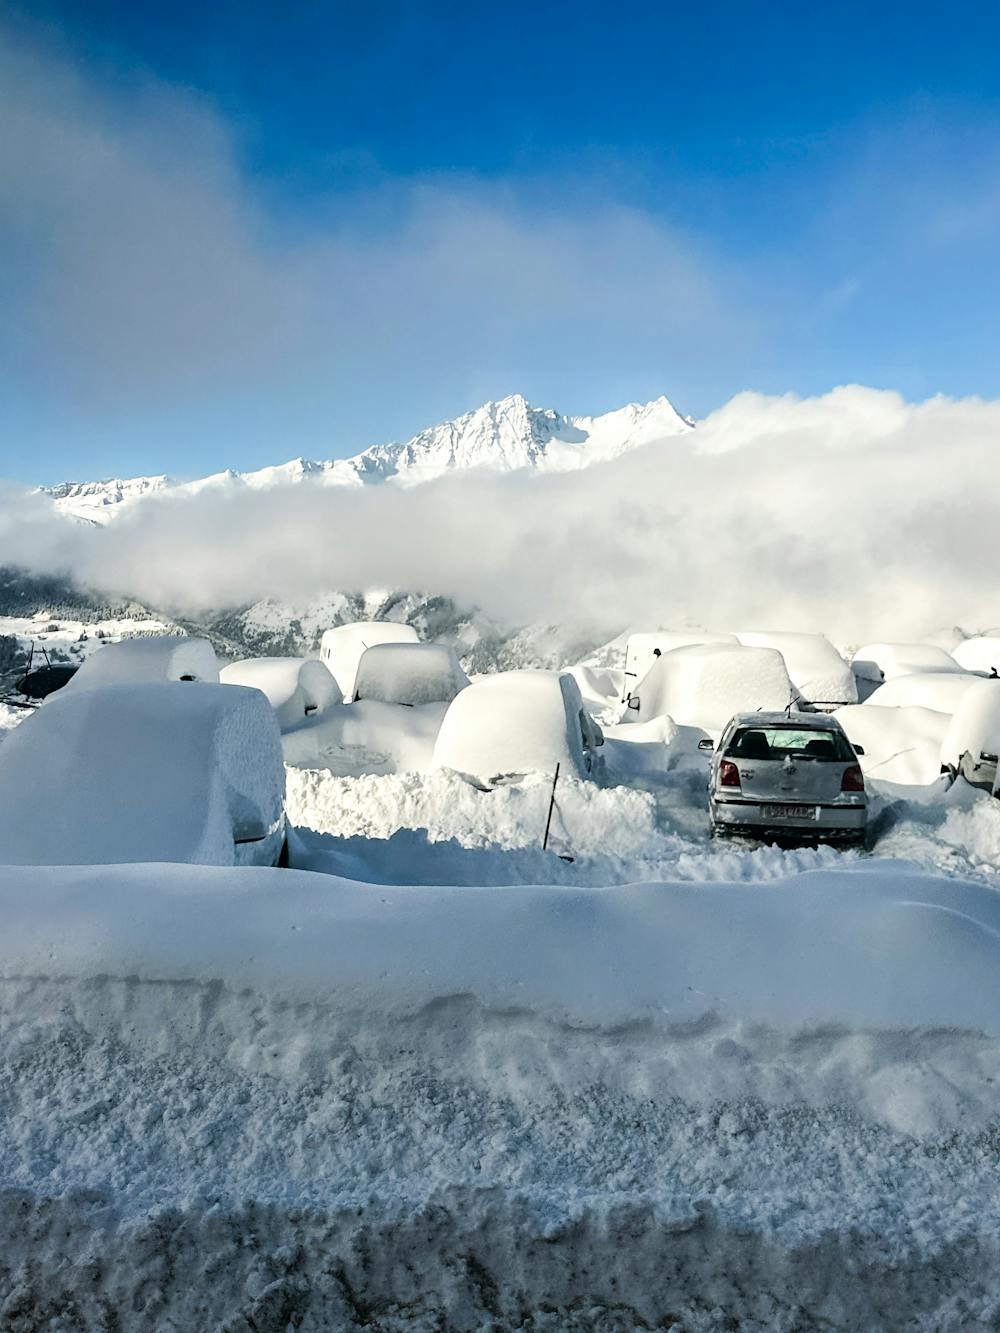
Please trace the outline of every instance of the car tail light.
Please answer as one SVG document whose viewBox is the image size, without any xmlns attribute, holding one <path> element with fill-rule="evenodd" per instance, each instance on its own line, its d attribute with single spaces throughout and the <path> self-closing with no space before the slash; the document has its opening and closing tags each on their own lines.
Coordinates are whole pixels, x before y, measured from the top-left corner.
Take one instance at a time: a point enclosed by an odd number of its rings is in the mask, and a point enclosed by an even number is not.
<svg viewBox="0 0 1000 1333">
<path fill-rule="evenodd" d="M 719 781 L 721 786 L 730 787 L 740 787 L 740 782 L 739 771 L 737 765 L 731 761 L 727 760 L 723 760 L 720 765 L 719 774 Z"/>
<path fill-rule="evenodd" d="M 842 778 L 842 783 L 841 788 L 842 792 L 862 792 L 865 790 L 863 774 L 861 767 L 856 764 L 845 769 Z"/>
</svg>

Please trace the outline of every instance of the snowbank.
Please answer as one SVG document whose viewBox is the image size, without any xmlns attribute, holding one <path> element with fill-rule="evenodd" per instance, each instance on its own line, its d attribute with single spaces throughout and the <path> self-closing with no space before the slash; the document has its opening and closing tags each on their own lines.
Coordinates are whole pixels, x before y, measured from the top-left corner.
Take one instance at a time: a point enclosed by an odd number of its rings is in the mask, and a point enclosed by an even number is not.
<svg viewBox="0 0 1000 1333">
<path fill-rule="evenodd" d="M 981 886 L 872 864 L 759 886 L 650 884 L 608 890 L 379 888 L 289 872 L 147 867 L 0 870 L 0 1117 L 0 1309 L 5 1327 L 152 1328 L 474 1330 L 499 1326 L 574 1331 L 681 1326 L 701 1333 L 728 1327 L 986 1328 L 998 1303 L 994 1149 L 1000 1057 L 1000 896 Z"/>
<path fill-rule="evenodd" d="M 632 702 L 639 701 L 638 709 L 630 708 L 626 720 L 645 722 L 665 714 L 679 724 L 699 727 L 709 732 L 718 734 L 736 713 L 761 709 L 767 711 L 784 709 L 795 696 L 781 653 L 772 648 L 722 644 L 677 648 L 657 659 L 639 686 L 632 689 Z"/>
<path fill-rule="evenodd" d="M 339 687 L 331 673 L 323 663 L 315 659 L 291 657 L 263 657 L 234 662 L 223 668 L 219 675 L 222 683 L 247 686 L 258 689 L 268 697 L 282 731 L 299 723 L 307 716 L 323 713 L 328 707 L 344 702 Z"/>
<path fill-rule="evenodd" d="M 166 681 L 189 681 L 218 682 L 220 674 L 214 649 L 208 639 L 178 635 L 150 635 L 107 644 L 85 657 L 79 669 L 63 689 L 77 691 L 115 684 Z"/>
<path fill-rule="evenodd" d="M 849 705 L 857 702 L 857 687 L 851 667 L 824 636 L 819 634 L 780 632 L 741 632 L 734 637 L 745 646 L 773 648 L 781 653 L 789 676 L 800 698 L 810 703 L 828 705 Z"/>
<path fill-rule="evenodd" d="M 368 648 L 362 655 L 358 664 L 353 697 L 355 701 L 378 701 L 389 704 L 422 705 L 451 701 L 469 682 L 453 649 L 441 644 L 385 643 Z"/>
<path fill-rule="evenodd" d="M 1000 673 L 1000 635 L 983 635 L 968 638 L 956 646 L 953 652 L 954 659 L 966 670 L 984 673 L 988 675 L 991 671 Z"/>
<path fill-rule="evenodd" d="M 282 817 L 283 773 L 278 726 L 265 697 L 256 690 L 197 683 L 162 682 L 155 684 L 108 685 L 98 690 L 61 691 L 10 734 L 0 749 L 0 858 L 5 863 L 30 865 L 143 862 L 184 862 L 231 865 L 239 854 L 233 840 L 261 836 Z"/>
<path fill-rule="evenodd" d="M 579 689 L 571 674 L 545 671 L 514 671 L 481 677 L 456 697 L 449 707 L 434 745 L 433 768 L 449 768 L 488 782 L 538 771 L 553 773 L 557 762 L 565 776 L 585 777 L 596 761 L 590 746 L 591 724 L 584 711 Z"/>
<path fill-rule="evenodd" d="M 862 746 L 865 753 L 858 758 L 865 777 L 902 785 L 926 786 L 936 781 L 940 775 L 942 760 L 942 743 L 949 728 L 949 714 L 918 706 L 876 706 L 870 703 L 837 709 L 834 714 L 853 744 Z"/>
<path fill-rule="evenodd" d="M 854 862 L 851 869 L 819 870 L 747 889 L 743 884 L 650 884 L 601 889 L 513 887 L 470 892 L 461 888 L 377 887 L 292 871 L 159 866 L 87 867 L 0 866 L 0 900 L 5 927 L 0 938 L 0 977 L 50 976 L 55 955 L 61 979 L 86 982 L 94 977 L 220 984 L 227 989 L 328 1005 L 331 1013 L 411 1014 L 446 995 L 466 995 L 489 1007 L 523 1006 L 561 1021 L 612 1026 L 635 1020 L 679 1020 L 708 1012 L 794 1030 L 805 1024 L 842 1022 L 869 1028 L 948 1026 L 1000 1035 L 1000 895 L 978 884 L 928 875 L 904 864 Z M 306 1045 L 327 1040 L 320 1030 L 282 1049 L 277 1069 L 307 1072 Z M 179 1030 L 177 1040 L 202 1043 L 204 1034 Z M 242 1040 L 260 1047 L 248 1022 Z"/>
<path fill-rule="evenodd" d="M 966 691 L 980 683 L 981 678 L 965 673 L 960 668 L 953 672 L 918 672 L 896 676 L 875 690 L 866 701 L 869 706 L 890 707 L 922 707 L 951 715 L 956 711 Z"/>
<path fill-rule="evenodd" d="M 320 657 L 337 681 L 345 701 L 354 697 L 356 671 L 362 655 L 370 646 L 386 643 L 418 643 L 417 631 L 411 626 L 390 621 L 360 621 L 341 625 L 325 631 L 322 635 Z"/>
<path fill-rule="evenodd" d="M 914 673 L 940 673 L 962 671 L 962 667 L 954 657 L 942 647 L 924 643 L 870 643 L 858 649 L 852 660 L 852 670 L 859 679 L 879 683 Z"/>
</svg>

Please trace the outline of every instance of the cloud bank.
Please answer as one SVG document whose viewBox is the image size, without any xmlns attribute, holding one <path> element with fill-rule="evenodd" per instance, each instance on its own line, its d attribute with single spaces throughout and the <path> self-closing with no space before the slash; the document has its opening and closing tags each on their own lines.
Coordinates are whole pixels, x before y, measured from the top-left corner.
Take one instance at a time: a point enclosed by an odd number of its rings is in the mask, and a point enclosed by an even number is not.
<svg viewBox="0 0 1000 1333">
<path fill-rule="evenodd" d="M 740 394 L 687 435 L 641 448 L 615 462 L 568 475 L 466 473 L 414 488 L 322 489 L 307 486 L 221 497 L 206 491 L 184 500 L 151 498 L 104 529 L 57 516 L 40 497 L 9 494 L 0 506 L 0 562 L 71 573 L 85 585 L 131 595 L 175 612 L 199 613 L 273 597 L 296 603 L 331 590 L 395 589 L 449 596 L 509 623 L 584 623 L 607 631 L 696 621 L 714 627 L 802 628 L 828 631 L 845 640 L 918 635 L 954 623 L 981 628 L 1000 622 L 995 548 L 1000 524 L 1000 402 L 936 398 L 912 406 L 895 393 L 850 386 L 813 399 Z"/>
</svg>

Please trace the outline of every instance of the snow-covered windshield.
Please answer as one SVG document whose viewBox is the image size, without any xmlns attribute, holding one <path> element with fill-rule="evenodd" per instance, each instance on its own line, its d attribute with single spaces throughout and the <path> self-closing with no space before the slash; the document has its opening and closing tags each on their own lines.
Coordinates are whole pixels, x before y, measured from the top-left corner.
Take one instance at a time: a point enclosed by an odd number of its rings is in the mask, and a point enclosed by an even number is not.
<svg viewBox="0 0 1000 1333">
<path fill-rule="evenodd" d="M 854 753 L 843 732 L 789 727 L 746 727 L 736 732 L 726 751 L 728 755 L 748 759 L 782 759 L 788 755 L 801 758 L 843 762 L 854 759 Z"/>
</svg>

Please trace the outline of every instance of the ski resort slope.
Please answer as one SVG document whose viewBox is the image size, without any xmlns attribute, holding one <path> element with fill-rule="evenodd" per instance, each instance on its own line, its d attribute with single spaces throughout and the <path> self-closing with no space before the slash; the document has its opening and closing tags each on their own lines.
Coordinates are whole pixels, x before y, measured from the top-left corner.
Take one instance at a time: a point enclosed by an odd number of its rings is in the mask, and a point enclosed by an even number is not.
<svg viewBox="0 0 1000 1333">
<path fill-rule="evenodd" d="M 1000 1241 L 995 1199 L 996 1080 L 1000 1074 L 1000 898 L 986 885 L 922 873 L 904 863 L 876 862 L 753 884 L 639 884 L 606 889 L 379 887 L 305 873 L 157 867 L 0 869 L 0 997 L 6 1057 L 0 1072 L 3 1328 L 56 1327 L 405 1330 L 866 1327 L 990 1327 L 999 1309 L 993 1279 Z"/>
</svg>

